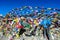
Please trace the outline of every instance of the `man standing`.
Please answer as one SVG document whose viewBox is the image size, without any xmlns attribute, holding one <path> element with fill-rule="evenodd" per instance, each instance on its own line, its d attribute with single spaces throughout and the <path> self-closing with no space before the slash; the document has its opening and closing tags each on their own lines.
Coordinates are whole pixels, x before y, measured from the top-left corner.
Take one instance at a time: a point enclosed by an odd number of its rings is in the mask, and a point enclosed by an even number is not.
<svg viewBox="0 0 60 40">
<path fill-rule="evenodd" d="M 44 39 L 47 35 L 47 39 L 50 40 L 49 30 L 50 24 L 51 26 L 51 21 L 46 17 L 44 17 L 43 22 L 42 20 L 41 24 L 43 27 L 43 33 Z"/>
</svg>

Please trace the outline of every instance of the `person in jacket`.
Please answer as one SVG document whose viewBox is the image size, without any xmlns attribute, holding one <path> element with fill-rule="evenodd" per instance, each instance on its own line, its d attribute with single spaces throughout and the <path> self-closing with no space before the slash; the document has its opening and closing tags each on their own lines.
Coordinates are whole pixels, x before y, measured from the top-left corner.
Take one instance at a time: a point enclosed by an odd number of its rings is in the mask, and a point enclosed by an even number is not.
<svg viewBox="0 0 60 40">
<path fill-rule="evenodd" d="M 51 26 L 51 22 L 46 16 L 41 23 L 41 24 L 43 27 L 43 33 L 44 39 L 47 35 L 47 39 L 50 40 L 49 30 L 50 24 Z"/>
</svg>

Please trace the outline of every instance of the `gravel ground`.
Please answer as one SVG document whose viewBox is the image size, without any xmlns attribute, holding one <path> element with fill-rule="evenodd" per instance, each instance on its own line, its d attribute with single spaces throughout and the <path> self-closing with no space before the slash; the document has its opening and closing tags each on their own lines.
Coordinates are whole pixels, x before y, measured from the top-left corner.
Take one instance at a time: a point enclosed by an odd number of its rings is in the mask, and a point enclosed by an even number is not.
<svg viewBox="0 0 60 40">
<path fill-rule="evenodd" d="M 14 38 L 14 40 L 24 40 L 22 39 L 27 40 L 46 40 L 46 38 L 43 38 L 42 31 L 40 31 L 40 36 L 33 36 L 29 37 L 25 36 L 22 35 L 21 37 L 17 39 L 18 38 Z M 51 35 L 49 36 L 51 36 L 50 39 L 51 40 L 60 40 L 60 31 L 57 29 L 55 30 L 50 30 L 50 33 L 52 31 Z M 9 37 L 4 37 L 6 36 L 1 37 L 0 35 L 0 40 L 9 40 Z M 54 34 L 54 32 L 57 32 L 57 34 Z M 59 27 L 59 29 L 60 29 L 60 28 Z M 58 33 L 58 31 L 59 31 L 59 32 Z"/>
</svg>

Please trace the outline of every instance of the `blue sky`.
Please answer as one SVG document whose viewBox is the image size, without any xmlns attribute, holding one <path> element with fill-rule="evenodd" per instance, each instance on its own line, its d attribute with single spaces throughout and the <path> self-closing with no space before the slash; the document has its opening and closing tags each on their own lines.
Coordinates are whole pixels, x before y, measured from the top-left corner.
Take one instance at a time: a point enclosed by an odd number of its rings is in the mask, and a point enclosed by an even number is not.
<svg viewBox="0 0 60 40">
<path fill-rule="evenodd" d="M 18 8 L 22 6 L 34 6 L 32 7 L 37 6 L 43 7 L 41 6 L 47 7 L 56 8 L 60 8 L 60 0 L 0 0 L 0 14 L 6 15 L 6 13 L 10 11 L 10 10 L 14 8 Z"/>
</svg>

